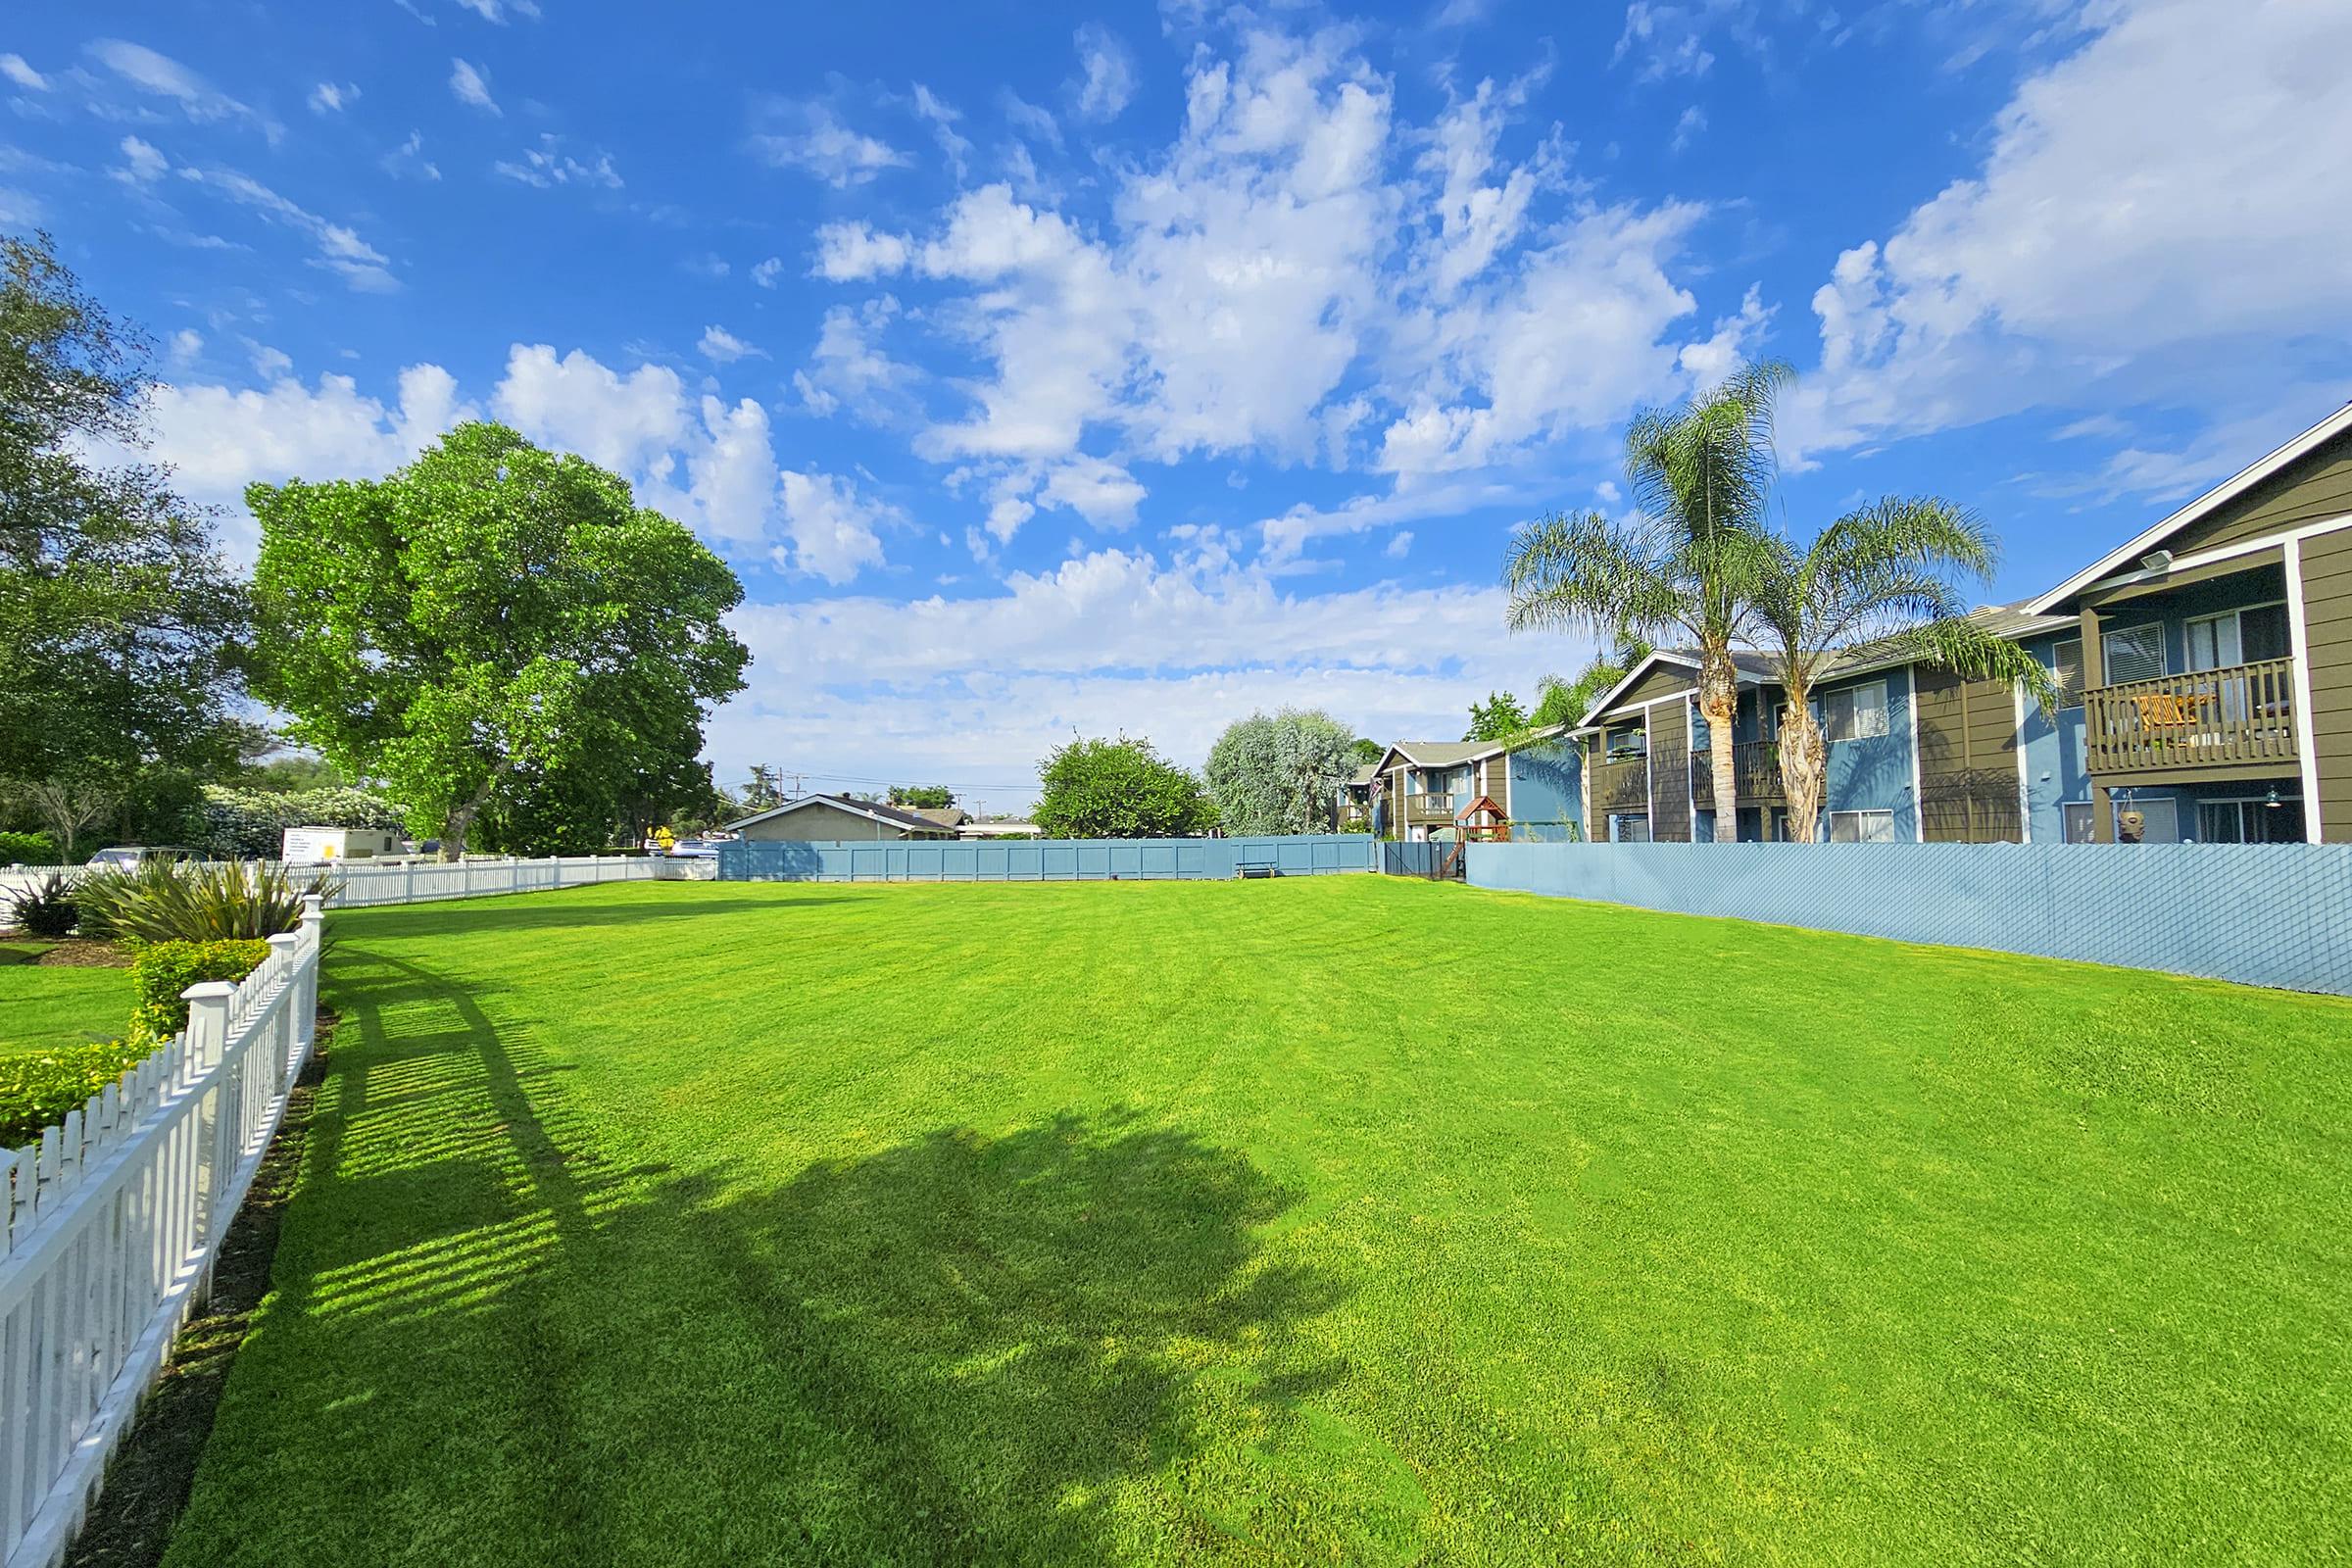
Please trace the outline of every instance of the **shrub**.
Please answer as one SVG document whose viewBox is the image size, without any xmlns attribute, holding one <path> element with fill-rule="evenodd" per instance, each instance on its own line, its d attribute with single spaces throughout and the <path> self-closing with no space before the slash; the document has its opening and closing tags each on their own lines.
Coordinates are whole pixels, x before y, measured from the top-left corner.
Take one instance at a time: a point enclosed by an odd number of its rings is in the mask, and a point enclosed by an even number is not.
<svg viewBox="0 0 2352 1568">
<path fill-rule="evenodd" d="M 151 1053 L 152 1045 L 119 1041 L 35 1053 L 0 1054 L 0 1147 L 18 1148 L 37 1140 L 43 1128 L 60 1121 Z"/>
<path fill-rule="evenodd" d="M 200 805 L 191 812 L 184 836 L 188 845 L 205 858 L 222 859 L 272 859 L 281 854 L 283 830 L 290 827 L 317 826 L 404 829 L 405 813 L 397 805 L 371 792 L 347 788 L 279 792 L 207 785 Z"/>
<path fill-rule="evenodd" d="M 335 884 L 324 874 L 299 883 L 281 869 L 149 861 L 131 870 L 93 872 L 76 891 L 84 933 L 144 942 L 194 942 L 261 938 L 292 929 L 300 914 L 303 894 L 330 892 Z"/>
<path fill-rule="evenodd" d="M 45 938 L 62 938 L 74 930 L 78 917 L 76 902 L 62 873 L 53 873 L 33 888 L 16 896 L 11 902 L 11 917 L 16 926 L 28 935 Z"/>
<path fill-rule="evenodd" d="M 0 864 L 52 865 L 60 863 L 60 858 L 53 837 L 45 831 L 24 832 L 0 831 Z"/>
<path fill-rule="evenodd" d="M 211 941 L 163 941 L 141 948 L 130 966 L 136 1004 L 130 1019 L 129 1041 L 152 1049 L 186 1027 L 188 1007 L 180 993 L 202 981 L 242 981 L 269 956 L 269 944 L 261 940 L 238 939 Z"/>
</svg>

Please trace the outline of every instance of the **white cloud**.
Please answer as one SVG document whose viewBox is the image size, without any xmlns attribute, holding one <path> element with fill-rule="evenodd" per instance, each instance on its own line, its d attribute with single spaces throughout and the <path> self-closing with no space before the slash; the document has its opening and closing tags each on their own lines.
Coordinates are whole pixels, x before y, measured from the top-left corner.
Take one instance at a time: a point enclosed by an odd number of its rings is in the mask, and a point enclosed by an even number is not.
<svg viewBox="0 0 2352 1568">
<path fill-rule="evenodd" d="M 181 178 L 260 213 L 271 220 L 308 235 L 318 253 L 311 264 L 340 275 L 352 289 L 365 292 L 391 292 L 400 286 L 389 269 L 388 260 L 349 227 L 321 218 L 235 170 L 183 167 L 178 172 Z"/>
<path fill-rule="evenodd" d="M 497 115 L 504 113 L 491 94 L 487 71 L 460 58 L 453 58 L 449 85 L 454 96 L 462 102 Z"/>
<path fill-rule="evenodd" d="M 881 526 L 904 520 L 904 514 L 889 505 L 859 495 L 852 481 L 816 470 L 800 471 L 787 468 L 781 474 L 784 521 L 790 540 L 789 553 L 779 552 L 780 563 L 839 584 L 853 579 L 862 567 L 880 564 L 884 559 L 878 531 Z"/>
<path fill-rule="evenodd" d="M 785 265 L 780 257 L 771 256 L 758 264 L 751 270 L 752 279 L 760 287 L 771 289 L 775 287 L 785 269 Z"/>
<path fill-rule="evenodd" d="M 48 79 L 18 53 L 0 54 L 0 74 L 20 87 L 32 91 L 46 91 L 49 86 Z"/>
<path fill-rule="evenodd" d="M 1678 153 L 1687 150 L 1707 127 L 1709 118 L 1696 104 L 1686 107 L 1678 119 L 1670 143 L 1670 151 Z"/>
<path fill-rule="evenodd" d="M 902 271 L 908 263 L 911 248 L 904 235 L 877 231 L 863 221 L 838 220 L 821 224 L 816 233 L 817 257 L 812 274 L 836 282 L 861 280 Z"/>
<path fill-rule="evenodd" d="M 716 324 L 707 325 L 698 343 L 698 349 L 707 358 L 718 364 L 730 364 L 750 357 L 766 358 L 764 352 Z"/>
<path fill-rule="evenodd" d="M 912 86 L 913 106 L 918 117 L 931 125 L 934 139 L 956 179 L 959 182 L 966 176 L 971 143 L 955 128 L 962 114 L 932 93 L 926 85 L 918 82 Z"/>
<path fill-rule="evenodd" d="M 534 440 L 579 453 L 598 465 L 627 474 L 644 473 L 662 456 L 683 443 L 687 428 L 684 386 L 674 370 L 649 364 L 622 376 L 580 349 L 559 358 L 552 346 L 516 344 L 511 349 L 505 374 L 492 398 L 495 414 Z"/>
<path fill-rule="evenodd" d="M 184 365 L 191 363 L 201 355 L 204 347 L 204 340 L 201 334 L 192 328 L 184 328 L 172 333 L 169 343 L 170 356 L 174 364 Z"/>
<path fill-rule="evenodd" d="M 493 24 L 503 24 L 507 22 L 509 13 L 536 21 L 542 14 L 536 0 L 456 0 L 461 7 Z"/>
<path fill-rule="evenodd" d="M 188 119 L 201 122 L 240 118 L 259 124 L 274 141 L 278 128 L 242 103 L 214 89 L 203 77 L 176 61 L 141 44 L 107 37 L 87 44 L 88 54 L 124 82 L 150 95 L 173 100 Z"/>
<path fill-rule="evenodd" d="M 1003 95 L 1003 112 L 1007 122 L 1018 131 L 1041 140 L 1057 149 L 1063 145 L 1062 132 L 1053 114 L 1047 109 L 1028 102 L 1007 89 Z"/>
<path fill-rule="evenodd" d="M 439 180 L 442 174 L 436 164 L 422 155 L 423 142 L 420 131 L 413 129 L 406 140 L 379 160 L 379 167 L 387 173 L 399 177 L 414 176 L 429 182 Z"/>
<path fill-rule="evenodd" d="M 289 377 L 278 378 L 262 391 L 211 385 L 158 387 L 153 395 L 154 456 L 173 466 L 175 485 L 192 499 L 229 509 L 225 542 L 239 559 L 250 559 L 255 543 L 252 522 L 240 508 L 245 485 L 300 477 L 314 481 L 380 474 L 406 462 L 442 431 L 475 413 L 457 398 L 454 378 L 437 365 L 413 366 L 399 373 L 397 399 L 390 405 L 361 394 L 353 378 L 327 373 L 312 389 Z"/>
<path fill-rule="evenodd" d="M 170 170 L 169 160 L 157 149 L 137 136 L 127 135 L 121 140 L 120 148 L 125 159 L 125 166 L 117 172 L 118 175 L 132 184 L 151 185 Z"/>
<path fill-rule="evenodd" d="M 907 393 L 917 376 L 912 368 L 893 361 L 881 345 L 881 337 L 902 310 L 896 298 L 885 294 L 860 306 L 835 306 L 825 313 L 818 342 L 807 367 L 794 374 L 793 383 L 808 411 L 821 416 L 843 409 L 873 422 L 888 422 L 906 410 Z"/>
<path fill-rule="evenodd" d="M 2077 400 L 2207 410 L 2263 396 L 2296 377 L 2293 342 L 2312 335 L 2352 336 L 2352 207 L 2326 194 L 2344 190 L 2340 148 L 2352 144 L 2352 77 L 2331 65 L 2352 55 L 2352 11 L 2286 0 L 2258 0 L 2232 9 L 2225 28 L 2198 0 L 2142 0 L 2094 12 L 2106 25 L 2072 55 L 2025 79 L 1998 117 L 1984 167 L 1916 209 L 1890 236 L 1848 249 L 1815 298 L 1823 365 L 1791 397 L 1784 431 L 1794 450 L 1815 452 Z"/>
<path fill-rule="evenodd" d="M 731 274 L 731 265 L 727 260 L 713 253 L 704 253 L 699 255 L 681 259 L 680 268 L 691 275 L 710 281 L 722 280 Z"/>
<path fill-rule="evenodd" d="M 293 367 L 293 360 L 281 350 L 248 339 L 248 346 L 250 359 L 256 373 L 265 380 L 275 380 L 288 374 Z"/>
<path fill-rule="evenodd" d="M 1123 466 L 1082 455 L 1052 468 L 1038 494 L 1043 503 L 1075 511 L 1097 527 L 1125 527 L 1135 521 L 1138 510 L 1148 491 Z"/>
<path fill-rule="evenodd" d="M 1595 206 L 1570 177 L 1558 128 L 1520 125 L 1540 74 L 1455 93 L 1431 124 L 1397 126 L 1390 82 L 1367 65 L 1347 28 L 1290 34 L 1245 20 L 1230 58 L 1202 48 L 1188 73 L 1182 126 L 1168 147 L 1111 166 L 1107 220 L 1075 221 L 1050 195 L 997 183 L 962 192 L 909 237 L 845 219 L 819 230 L 815 274 L 844 283 L 910 271 L 949 290 L 906 323 L 981 360 L 982 374 L 941 384 L 962 396 L 915 435 L 918 455 L 1022 482 L 989 503 L 991 534 L 1002 539 L 1042 502 L 1052 466 L 1229 455 L 1374 469 L 1399 489 L 1437 483 L 1440 475 L 1530 463 L 1565 436 L 1610 429 L 1634 404 L 1679 393 L 1738 331 L 1685 342 L 1697 301 L 1677 279 L 1699 206 Z M 1389 514 L 1367 498 L 1268 532 L 1286 548 Z M 828 412 L 841 397 L 813 368 L 798 380 L 809 408 Z M 852 318 L 828 318 L 829 334 L 848 347 Z M 1096 510 L 1124 522 L 1126 493 Z"/>
<path fill-rule="evenodd" d="M 771 100 L 762 110 L 760 128 L 747 139 L 751 151 L 773 168 L 801 170 L 841 190 L 868 182 L 890 169 L 911 166 L 911 158 L 877 138 L 850 129 L 827 104 L 811 101 Z"/>
<path fill-rule="evenodd" d="M 1079 57 L 1081 75 L 1074 89 L 1077 112 L 1086 119 L 1101 121 L 1115 119 L 1133 98 L 1136 86 L 1136 62 L 1123 43 L 1103 25 L 1090 21 L 1079 27 L 1073 38 Z"/>
<path fill-rule="evenodd" d="M 1393 534 L 1383 552 L 1388 559 L 1402 560 L 1408 555 L 1414 538 L 1413 532 L 1408 529 L 1399 529 Z"/>
<path fill-rule="evenodd" d="M 623 182 L 609 154 L 599 150 L 593 154 L 593 161 L 584 161 L 564 150 L 562 138 L 550 133 L 542 133 L 538 147 L 524 149 L 517 160 L 503 160 L 493 163 L 494 172 L 509 178 L 541 188 L 574 184 L 612 189 L 622 189 Z"/>
<path fill-rule="evenodd" d="M 1046 571 L 1013 573 L 994 592 L 913 601 L 864 595 L 745 607 L 732 621 L 754 653 L 750 689 L 713 723 L 712 746 L 726 776 L 754 760 L 804 760 L 863 774 L 933 777 L 1010 790 L 988 799 L 993 809 L 1026 802 L 1035 762 L 1071 734 L 1148 734 L 1168 756 L 1197 766 L 1223 726 L 1253 708 L 1321 707 L 1381 739 L 1458 735 L 1468 704 L 1503 687 L 1527 694 L 1537 673 L 1574 667 L 1584 649 L 1563 638 L 1495 638 L 1503 607 L 1496 588 L 1401 589 L 1391 584 L 1317 595 L 1287 595 L 1271 577 L 1234 564 L 1227 540 L 1212 529 L 1194 529 L 1172 562 L 1117 549 L 1076 555 Z"/>
<path fill-rule="evenodd" d="M 314 87 L 308 99 L 309 106 L 315 114 L 325 115 L 340 112 L 361 95 L 357 85 L 320 82 Z"/>
</svg>

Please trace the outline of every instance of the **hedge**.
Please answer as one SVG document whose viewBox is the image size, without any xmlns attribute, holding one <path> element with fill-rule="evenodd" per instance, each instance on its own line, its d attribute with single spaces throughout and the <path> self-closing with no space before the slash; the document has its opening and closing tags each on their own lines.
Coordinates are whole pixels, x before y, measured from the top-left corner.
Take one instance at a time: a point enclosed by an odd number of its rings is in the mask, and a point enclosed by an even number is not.
<svg viewBox="0 0 2352 1568">
<path fill-rule="evenodd" d="M 0 1055 L 0 1147 L 16 1149 L 37 1141 L 42 1130 L 80 1106 L 152 1053 L 155 1045 L 118 1041 L 38 1053 Z"/>
<path fill-rule="evenodd" d="M 0 864 L 17 864 L 42 866 L 58 864 L 61 859 L 52 835 L 41 831 L 25 832 L 0 831 Z"/>
<path fill-rule="evenodd" d="M 185 830 L 185 845 L 204 858 L 223 860 L 271 859 L 279 857 L 285 828 L 317 826 L 405 830 L 405 812 L 396 803 L 367 790 L 339 788 L 284 793 L 207 785 Z"/>
<path fill-rule="evenodd" d="M 143 1054 L 186 1027 L 189 1009 L 180 993 L 201 981 L 242 981 L 270 955 L 267 941 L 234 939 L 205 942 L 163 942 L 142 946 L 130 965 L 135 1001 L 129 1028 L 129 1042 L 144 1042 Z"/>
</svg>

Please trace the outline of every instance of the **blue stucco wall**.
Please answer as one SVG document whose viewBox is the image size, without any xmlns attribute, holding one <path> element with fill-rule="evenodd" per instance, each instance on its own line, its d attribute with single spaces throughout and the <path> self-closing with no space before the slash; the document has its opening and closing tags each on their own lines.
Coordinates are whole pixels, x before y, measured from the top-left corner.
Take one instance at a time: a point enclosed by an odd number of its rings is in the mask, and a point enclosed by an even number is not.
<svg viewBox="0 0 2352 1568">
<path fill-rule="evenodd" d="M 1815 713 L 1819 717 L 1822 700 L 1835 691 L 1850 689 L 1883 680 L 1886 689 L 1887 734 L 1830 744 L 1827 749 L 1825 783 L 1825 810 L 1886 810 L 1891 812 L 1893 833 L 1898 842 L 1914 842 L 1920 835 L 1913 759 L 1911 671 L 1899 667 L 1854 680 L 1826 683 L 1816 691 Z M 1827 819 L 1819 826 L 1822 838 L 1829 836 Z"/>
<path fill-rule="evenodd" d="M 1272 861 L 1285 876 L 1370 871 L 1377 841 L 1362 833 L 1260 838 L 952 842 L 934 841 L 823 843 L 781 841 L 722 843 L 719 847 L 720 880 L 858 881 L 1003 881 L 1205 879 L 1234 877 L 1240 863 Z"/>
<path fill-rule="evenodd" d="M 1469 845 L 1465 869 L 1471 884 L 1692 914 L 1726 916 L 1917 942 L 2037 955 L 2294 989 L 2352 995 L 2352 845 Z"/>
<path fill-rule="evenodd" d="M 1583 836 L 1581 752 L 1572 742 L 1552 741 L 1524 749 L 1509 756 L 1509 800 L 1514 838 L 1530 842 L 1569 842 Z"/>
</svg>

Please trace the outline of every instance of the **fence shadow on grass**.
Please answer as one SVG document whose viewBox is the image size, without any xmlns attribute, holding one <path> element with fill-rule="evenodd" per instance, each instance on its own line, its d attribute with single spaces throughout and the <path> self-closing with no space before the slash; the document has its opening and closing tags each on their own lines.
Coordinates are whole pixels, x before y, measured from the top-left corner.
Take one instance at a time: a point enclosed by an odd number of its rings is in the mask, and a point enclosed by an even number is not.
<svg viewBox="0 0 2352 1568">
<path fill-rule="evenodd" d="M 329 914 L 338 925 L 343 915 L 365 916 L 368 939 L 397 940 L 460 928 L 466 932 L 619 927 L 729 914 L 790 911 L 848 901 L 841 894 L 816 894 L 764 898 L 725 897 L 663 897 L 618 903 L 578 903 L 555 898 L 551 892 L 488 896 L 516 902 L 488 905 L 486 900 L 450 901 L 415 906 L 380 906 Z M 610 886 L 666 888 L 692 884 L 629 883 Z"/>
<path fill-rule="evenodd" d="M 191 1562 L 237 1542 L 270 1559 L 264 1538 L 299 1522 L 306 1560 L 630 1561 L 1077 1562 L 1113 1560 L 1156 1534 L 1251 1535 L 1251 1508 L 1276 1505 L 1264 1456 L 1331 1374 L 1297 1329 L 1343 1298 L 1336 1276 L 1264 1257 L 1256 1234 L 1299 1200 L 1242 1155 L 1127 1112 L 1058 1115 L 998 1135 L 947 1127 L 863 1153 L 764 1173 L 772 1133 L 744 1127 L 742 1152 L 679 1172 L 589 1101 L 531 1030 L 501 1025 L 466 991 L 427 969 L 370 952 L 353 956 L 338 990 L 347 1018 L 268 1323 L 206 1460 L 226 1480 L 201 1487 L 173 1549 Z"/>
</svg>

